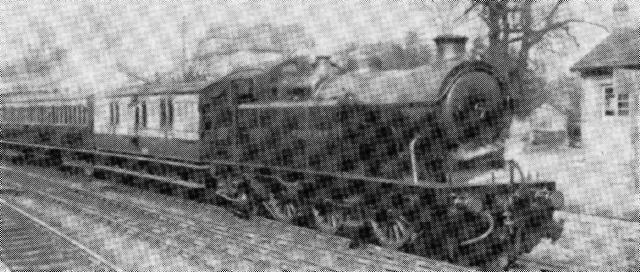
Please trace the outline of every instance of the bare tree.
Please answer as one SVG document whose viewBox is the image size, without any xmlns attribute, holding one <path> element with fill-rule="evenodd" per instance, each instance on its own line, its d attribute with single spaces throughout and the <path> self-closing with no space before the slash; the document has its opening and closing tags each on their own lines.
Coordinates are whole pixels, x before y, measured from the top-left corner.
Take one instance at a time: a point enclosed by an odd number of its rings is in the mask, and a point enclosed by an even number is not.
<svg viewBox="0 0 640 272">
<path fill-rule="evenodd" d="M 415 7 L 425 12 L 430 19 L 430 28 L 437 30 L 438 34 L 450 34 L 455 29 L 465 23 L 470 21 L 470 14 L 465 13 L 460 15 L 464 10 L 465 6 L 465 1 L 453 1 L 419 0 L 412 3 Z"/>
<path fill-rule="evenodd" d="M 550 39 L 570 39 L 577 44 L 577 39 L 571 32 L 571 25 L 577 23 L 589 23 L 604 28 L 600 25 L 588 22 L 566 11 L 567 0 L 558 0 L 551 2 L 545 2 L 530 0 L 471 0 L 465 14 L 476 12 L 479 18 L 486 24 L 488 31 L 488 44 L 483 58 L 494 65 L 502 77 L 506 79 L 507 85 L 513 97 L 519 102 L 516 106 L 516 112 L 521 116 L 527 116 L 536 106 L 538 94 L 539 88 L 532 88 L 530 79 L 534 78 L 531 63 L 532 51 L 538 46 L 550 45 Z"/>
</svg>

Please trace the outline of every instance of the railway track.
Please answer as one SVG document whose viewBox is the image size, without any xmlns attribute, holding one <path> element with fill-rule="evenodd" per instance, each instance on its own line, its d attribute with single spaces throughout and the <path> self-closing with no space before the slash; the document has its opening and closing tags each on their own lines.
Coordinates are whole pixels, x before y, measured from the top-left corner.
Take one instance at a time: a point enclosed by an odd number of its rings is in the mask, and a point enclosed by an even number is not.
<svg viewBox="0 0 640 272">
<path fill-rule="evenodd" d="M 468 271 L 468 269 L 403 253 L 373 247 L 357 250 L 347 250 L 348 240 L 319 234 L 317 232 L 261 218 L 253 220 L 242 220 L 215 206 L 193 203 L 188 204 L 200 206 L 193 210 L 205 210 L 200 213 L 178 214 L 169 210 L 143 204 L 139 201 L 134 203 L 127 200 L 108 198 L 99 193 L 81 189 L 57 186 L 48 186 L 42 182 L 36 182 L 22 179 L 23 185 L 27 185 L 32 193 L 82 214 L 89 216 L 97 220 L 119 228 L 130 235 L 159 243 L 166 243 L 178 254 L 205 267 L 218 269 L 217 265 L 224 266 L 224 262 L 219 262 L 213 265 L 203 257 L 209 254 L 218 256 L 225 255 L 225 259 L 238 261 L 237 256 L 248 262 L 257 262 L 262 264 L 261 269 L 342 271 L 349 270 L 381 270 L 396 271 L 419 270 Z M 57 183 L 61 182 L 41 176 L 27 173 L 30 177 Z M 170 199 L 184 205 L 189 202 L 174 198 Z M 103 211 L 112 211 L 106 215 Z M 139 196 L 143 199 L 147 196 Z M 156 201 L 152 199 L 149 203 Z"/>
<path fill-rule="evenodd" d="M 549 272 L 572 271 L 585 271 L 582 269 L 580 269 L 574 266 L 556 263 L 550 261 L 534 259 L 524 256 L 517 261 L 516 260 L 515 267 L 511 270 L 516 271 L 534 271 Z"/>
<path fill-rule="evenodd" d="M 10 271 L 52 271 L 57 270 L 100 271 L 124 271 L 121 268 L 85 246 L 23 210 L 0 197 L 0 262 L 4 264 L 5 268 Z"/>
</svg>

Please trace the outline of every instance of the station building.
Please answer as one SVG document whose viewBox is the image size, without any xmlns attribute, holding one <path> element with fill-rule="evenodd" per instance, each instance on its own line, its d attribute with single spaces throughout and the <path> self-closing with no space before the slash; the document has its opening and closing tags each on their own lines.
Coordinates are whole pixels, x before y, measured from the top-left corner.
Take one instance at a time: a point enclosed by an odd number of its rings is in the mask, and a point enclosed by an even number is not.
<svg viewBox="0 0 640 272">
<path fill-rule="evenodd" d="M 614 5 L 613 10 L 615 23 L 611 30 L 609 35 L 571 67 L 571 71 L 579 73 L 584 91 L 582 105 L 582 137 L 585 148 L 595 156 L 603 156 L 614 155 L 616 159 L 628 160 L 634 158 L 634 151 L 639 147 L 634 145 L 639 134 L 640 113 L 638 106 L 640 87 L 640 29 L 637 23 L 631 20 L 628 6 L 621 1 Z"/>
</svg>

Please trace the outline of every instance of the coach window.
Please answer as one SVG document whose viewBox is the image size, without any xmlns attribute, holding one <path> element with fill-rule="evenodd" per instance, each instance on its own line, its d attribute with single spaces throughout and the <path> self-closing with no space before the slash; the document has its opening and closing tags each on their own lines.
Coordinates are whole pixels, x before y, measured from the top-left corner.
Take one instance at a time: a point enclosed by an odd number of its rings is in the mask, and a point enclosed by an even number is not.
<svg viewBox="0 0 640 272">
<path fill-rule="evenodd" d="M 30 113 L 32 112 L 30 107 L 26 107 L 25 110 L 25 123 L 31 123 L 32 119 L 31 121 L 32 114 Z"/>
<path fill-rule="evenodd" d="M 28 107 L 24 107 L 23 110 L 23 117 L 24 115 L 23 119 L 24 123 L 30 123 L 30 108 Z"/>
<path fill-rule="evenodd" d="M 63 117 L 64 109 L 62 106 L 58 106 L 60 107 L 56 107 L 56 112 L 57 124 L 62 124 L 64 121 Z"/>
<path fill-rule="evenodd" d="M 114 115 L 115 117 L 114 109 L 112 101 L 109 105 L 109 122 L 112 126 L 114 123 Z"/>
<path fill-rule="evenodd" d="M 139 123 L 142 128 L 146 128 L 147 126 L 147 108 L 146 101 L 142 101 L 140 107 L 140 116 L 139 114 L 140 119 Z"/>
<path fill-rule="evenodd" d="M 44 119 L 44 107 L 42 106 L 37 106 L 37 121 L 39 124 L 43 123 Z"/>
<path fill-rule="evenodd" d="M 75 105 L 72 107 L 73 117 L 72 122 L 77 125 L 78 123 L 79 125 L 79 120 L 78 107 L 79 106 Z"/>
<path fill-rule="evenodd" d="M 117 101 L 114 101 L 110 103 L 110 121 L 111 125 L 118 125 L 120 120 L 120 116 L 119 105 Z"/>
<path fill-rule="evenodd" d="M 78 107 L 78 112 L 79 124 L 84 125 L 85 122 L 84 117 L 84 106 L 80 105 Z"/>
<path fill-rule="evenodd" d="M 116 102 L 114 102 L 115 120 L 115 123 L 116 125 L 120 123 L 120 113 L 119 104 L 116 100 Z"/>
<path fill-rule="evenodd" d="M 73 124 L 73 105 L 72 107 L 71 105 L 67 107 L 68 117 L 68 124 Z"/>
<path fill-rule="evenodd" d="M 81 105 L 78 109 L 79 113 L 80 122 L 81 124 L 85 124 L 86 123 L 85 114 L 85 107 Z"/>
<path fill-rule="evenodd" d="M 166 104 L 166 99 L 161 99 L 159 104 L 160 112 L 160 126 L 165 128 L 167 119 Z"/>
<path fill-rule="evenodd" d="M 161 127 L 172 128 L 173 124 L 173 106 L 172 102 L 170 98 L 166 98 L 168 99 L 161 99 L 160 104 L 159 102 L 160 110 L 160 123 Z"/>
<path fill-rule="evenodd" d="M 171 128 L 173 127 L 174 121 L 174 106 L 173 102 L 171 98 L 170 97 L 167 101 L 168 120 L 168 127 Z"/>
<path fill-rule="evenodd" d="M 52 106 L 50 108 L 50 113 L 51 117 L 50 120 L 51 124 L 55 124 L 57 121 L 57 116 L 56 107 Z"/>
<path fill-rule="evenodd" d="M 70 115 L 69 106 L 65 106 L 67 105 L 63 106 L 64 116 L 64 124 L 69 124 L 70 122 Z"/>
<path fill-rule="evenodd" d="M 86 124 L 85 110 L 85 106 L 82 105 L 80 106 L 79 107 L 80 120 L 81 124 Z"/>
<path fill-rule="evenodd" d="M 59 114 L 59 118 L 58 120 L 60 124 L 64 124 L 65 122 L 65 108 L 64 106 L 60 106 L 58 109 Z"/>
<path fill-rule="evenodd" d="M 70 105 L 69 107 L 68 105 L 68 124 L 73 124 L 74 122 L 74 110 L 73 112 L 74 106 Z"/>
<path fill-rule="evenodd" d="M 74 124 L 78 124 L 80 123 L 79 120 L 78 106 L 76 105 L 72 107 L 73 111 L 73 122 Z"/>
<path fill-rule="evenodd" d="M 115 118 L 116 124 L 118 124 L 120 123 L 120 112 L 119 103 L 117 102 L 115 102 L 115 106 L 116 120 Z"/>
</svg>

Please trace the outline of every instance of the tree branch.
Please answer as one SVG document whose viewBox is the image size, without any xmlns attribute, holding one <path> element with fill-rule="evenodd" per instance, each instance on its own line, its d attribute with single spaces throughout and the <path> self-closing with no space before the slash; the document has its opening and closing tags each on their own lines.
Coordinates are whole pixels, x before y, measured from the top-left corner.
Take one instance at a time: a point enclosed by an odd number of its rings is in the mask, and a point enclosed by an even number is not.
<svg viewBox="0 0 640 272">
<path fill-rule="evenodd" d="M 548 33 L 555 30 L 561 29 L 572 23 L 584 23 L 600 27 L 608 32 L 608 29 L 604 26 L 600 24 L 580 19 L 569 19 L 554 23 L 542 28 L 538 30 L 533 31 L 530 37 L 529 42 L 533 44 L 538 42 Z M 527 37 L 521 36 L 513 39 L 509 40 L 509 43 L 518 42 L 516 41 L 521 41 Z"/>
<path fill-rule="evenodd" d="M 570 28 L 567 26 L 566 26 L 562 29 L 565 31 L 566 35 L 570 37 L 576 45 L 578 47 L 580 47 L 580 44 L 576 36 L 574 35 L 570 32 Z"/>
<path fill-rule="evenodd" d="M 562 4 L 566 2 L 566 0 L 558 0 L 552 8 L 551 10 L 545 18 L 544 21 L 548 23 L 546 24 L 551 24 L 553 19 L 559 8 Z"/>
</svg>

